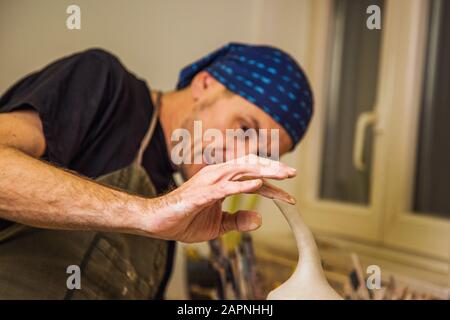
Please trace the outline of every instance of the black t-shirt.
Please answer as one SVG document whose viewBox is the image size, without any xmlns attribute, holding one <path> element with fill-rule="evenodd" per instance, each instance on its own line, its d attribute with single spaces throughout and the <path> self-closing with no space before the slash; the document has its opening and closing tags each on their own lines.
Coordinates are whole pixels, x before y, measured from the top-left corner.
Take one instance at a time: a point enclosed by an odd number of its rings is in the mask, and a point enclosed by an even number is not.
<svg viewBox="0 0 450 320">
<path fill-rule="evenodd" d="M 84 176 L 95 178 L 127 166 L 133 161 L 149 125 L 154 108 L 149 89 L 145 82 L 128 71 L 114 55 L 99 49 L 91 49 L 56 61 L 37 72 L 30 74 L 11 87 L 0 99 L 0 112 L 9 112 L 14 110 L 30 108 L 37 111 L 43 124 L 43 129 L 46 141 L 46 151 L 42 158 L 58 166 L 73 170 Z M 162 129 L 159 120 L 150 143 L 143 156 L 143 164 L 159 193 L 165 192 L 174 186 L 172 178 L 173 171 L 169 159 Z M 0 230 L 11 223 L 0 219 Z"/>
<path fill-rule="evenodd" d="M 0 112 L 7 112 L 23 108 L 31 108 L 37 111 L 42 121 L 47 147 L 43 158 L 55 164 L 75 171 L 87 177 L 94 178 L 127 166 L 133 161 L 148 127 L 153 111 L 153 105 L 147 84 L 128 71 L 114 55 L 99 49 L 91 49 L 59 60 L 19 81 L 0 98 Z M 158 191 L 163 192 L 170 188 L 172 172 L 161 126 L 158 122 L 152 141 L 144 155 L 143 165 L 150 175 Z"/>
</svg>

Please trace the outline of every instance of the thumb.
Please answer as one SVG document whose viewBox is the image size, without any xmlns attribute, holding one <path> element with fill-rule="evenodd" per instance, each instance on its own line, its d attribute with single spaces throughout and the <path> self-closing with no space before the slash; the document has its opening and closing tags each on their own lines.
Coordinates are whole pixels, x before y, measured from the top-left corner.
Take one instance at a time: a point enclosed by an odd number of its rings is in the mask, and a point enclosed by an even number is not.
<svg viewBox="0 0 450 320">
<path fill-rule="evenodd" d="M 256 230 L 260 227 L 262 223 L 262 219 L 260 214 L 254 211 L 240 210 L 233 214 L 224 211 L 222 214 L 222 219 L 221 234 L 223 234 L 232 231 L 239 231 L 243 232 Z"/>
</svg>

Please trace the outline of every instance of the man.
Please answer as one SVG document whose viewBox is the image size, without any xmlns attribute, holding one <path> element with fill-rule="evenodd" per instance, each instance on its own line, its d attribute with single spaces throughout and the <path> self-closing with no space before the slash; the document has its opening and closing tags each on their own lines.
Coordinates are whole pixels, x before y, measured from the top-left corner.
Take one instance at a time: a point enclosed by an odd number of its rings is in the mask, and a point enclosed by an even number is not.
<svg viewBox="0 0 450 320">
<path fill-rule="evenodd" d="M 116 57 L 102 50 L 90 50 L 61 59 L 21 80 L 6 92 L 0 100 L 0 268 L 0 298 L 162 298 L 171 267 L 175 241 L 192 242 L 208 241 L 232 230 L 249 231 L 257 229 L 261 224 L 261 216 L 257 212 L 239 211 L 233 214 L 221 211 L 221 202 L 228 196 L 241 193 L 257 193 L 270 198 L 280 198 L 293 203 L 292 197 L 261 179 L 285 179 L 295 176 L 296 170 L 274 160 L 264 160 L 252 154 L 233 162 L 233 154 L 221 163 L 209 165 L 187 161 L 176 165 L 172 160 L 175 143 L 172 139 L 173 132 L 180 128 L 192 133 L 194 120 L 201 121 L 203 129 L 214 128 L 224 132 L 228 129 L 265 129 L 278 130 L 278 139 L 268 144 L 278 144 L 280 155 L 292 150 L 304 134 L 312 114 L 312 94 L 304 73 L 290 56 L 276 48 L 231 43 L 189 66 L 181 72 L 176 91 L 161 94 L 148 88 L 146 83 L 127 71 Z M 171 175 L 179 170 L 187 181 L 176 189 Z M 68 279 L 70 270 L 78 270 L 81 279 Z M 190 146 L 193 153 L 197 151 L 198 140 L 193 139 Z M 237 141 L 231 152 L 240 144 L 248 145 L 246 141 Z M 224 148 L 224 153 L 229 155 L 231 150 Z M 247 154 L 255 152 L 246 147 Z"/>
</svg>

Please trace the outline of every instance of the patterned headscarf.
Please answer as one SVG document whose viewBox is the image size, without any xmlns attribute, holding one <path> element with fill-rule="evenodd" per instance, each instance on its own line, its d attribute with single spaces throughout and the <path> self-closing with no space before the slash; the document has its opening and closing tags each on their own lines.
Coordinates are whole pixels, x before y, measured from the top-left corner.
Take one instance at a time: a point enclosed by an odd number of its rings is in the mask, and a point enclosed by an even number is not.
<svg viewBox="0 0 450 320">
<path fill-rule="evenodd" d="M 227 89 L 251 102 L 260 108 L 286 129 L 293 141 L 294 146 L 299 142 L 305 133 L 313 113 L 313 98 L 311 88 L 304 72 L 291 56 L 277 48 L 266 46 L 259 46 L 236 43 L 232 43 L 220 48 L 201 59 L 185 67 L 180 74 L 177 89 L 181 89 L 189 85 L 196 74 L 201 71 L 206 70 L 218 81 L 224 85 Z"/>
</svg>

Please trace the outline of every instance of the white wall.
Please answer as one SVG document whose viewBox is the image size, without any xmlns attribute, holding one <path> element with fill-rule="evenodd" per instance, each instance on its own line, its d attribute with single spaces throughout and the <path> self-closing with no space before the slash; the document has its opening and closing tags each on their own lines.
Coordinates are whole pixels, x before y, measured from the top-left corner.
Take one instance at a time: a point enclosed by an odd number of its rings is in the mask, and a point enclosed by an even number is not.
<svg viewBox="0 0 450 320">
<path fill-rule="evenodd" d="M 58 1 L 50 0 L 1 0 L 0 5 L 0 71 L 0 91 L 4 91 L 9 84 L 24 74 L 42 66 L 53 59 L 72 52 L 93 46 L 106 48 L 117 54 L 129 68 L 148 80 L 151 85 L 166 89 L 173 88 L 178 73 L 181 67 L 206 53 L 230 40 L 245 41 L 253 41 L 255 37 L 254 23 L 255 19 L 254 8 L 258 2 L 254 0 L 247 1 L 229 0 L 155 1 L 135 0 L 131 1 L 119 0 L 69 0 Z M 81 7 L 82 23 L 82 30 L 68 30 L 65 25 L 67 16 L 66 9 L 69 4 L 76 4 Z"/>
</svg>

